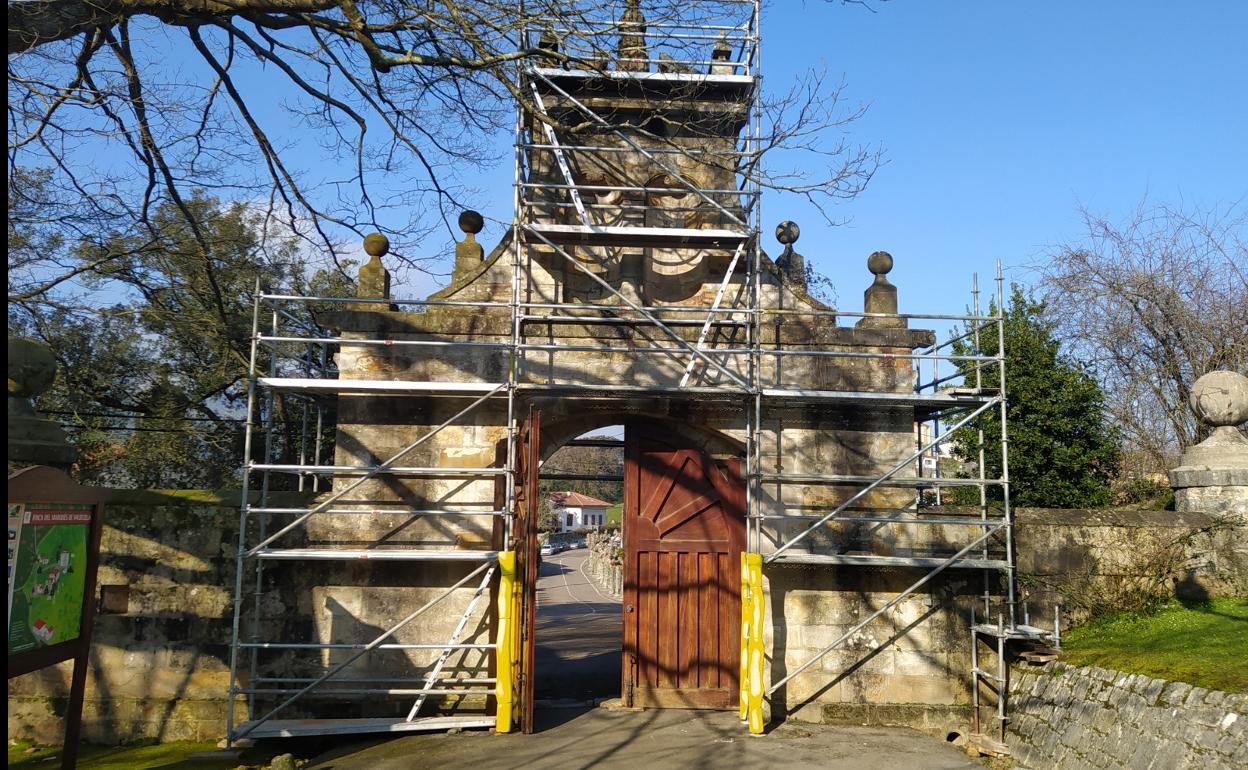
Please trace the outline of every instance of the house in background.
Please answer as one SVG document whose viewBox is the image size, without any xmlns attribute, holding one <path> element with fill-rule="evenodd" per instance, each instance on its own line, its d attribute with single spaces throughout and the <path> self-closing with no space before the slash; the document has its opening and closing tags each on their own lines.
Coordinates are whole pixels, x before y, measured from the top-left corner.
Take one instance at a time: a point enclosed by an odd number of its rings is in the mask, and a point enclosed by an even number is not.
<svg viewBox="0 0 1248 770">
<path fill-rule="evenodd" d="M 607 510 L 613 504 L 576 492 L 561 491 L 550 493 L 549 498 L 552 510 L 559 518 L 561 533 L 578 529 L 602 527 L 607 523 Z"/>
</svg>

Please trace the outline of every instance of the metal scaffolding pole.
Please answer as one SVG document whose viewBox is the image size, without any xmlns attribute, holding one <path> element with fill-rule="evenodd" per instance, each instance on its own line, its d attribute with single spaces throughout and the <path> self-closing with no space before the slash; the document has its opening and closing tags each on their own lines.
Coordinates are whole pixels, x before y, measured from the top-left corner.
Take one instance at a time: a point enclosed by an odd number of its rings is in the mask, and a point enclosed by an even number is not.
<svg viewBox="0 0 1248 770">
<path fill-rule="evenodd" d="M 794 307 L 762 308 L 775 286 L 760 243 L 762 182 L 757 161 L 762 151 L 760 2 L 739 0 L 749 20 L 682 27 L 665 19 L 643 34 L 696 44 L 727 31 L 740 47 L 732 61 L 709 60 L 693 51 L 683 62 L 712 68 L 694 73 L 548 68 L 518 61 L 513 86 L 533 103 L 517 110 L 514 127 L 513 210 L 509 254 L 495 263 L 500 291 L 488 301 L 308 297 L 255 292 L 230 670 L 229 741 L 248 735 L 289 734 L 298 727 L 267 725 L 277 713 L 311 694 L 417 696 L 403 728 L 391 721 L 357 729 L 413 729 L 426 698 L 468 692 L 460 686 L 493 684 L 492 677 L 439 678 L 452 651 L 496 652 L 500 643 L 464 644 L 459 637 L 495 574 L 496 552 L 377 548 L 323 549 L 270 547 L 315 517 L 394 513 L 410 517 L 498 517 L 503 550 L 515 542 L 521 409 L 537 399 L 558 398 L 586 405 L 648 398 L 706 402 L 730 411 L 744 469 L 746 550 L 767 565 L 880 566 L 928 571 L 811 660 L 764 690 L 769 696 L 853 634 L 949 569 L 981 569 L 987 603 L 997 575 L 1004 573 L 1009 635 L 1016 626 L 1016 575 L 1009 473 L 1002 271 L 998 262 L 995 312 L 981 316 L 978 277 L 973 284 L 973 312 L 963 315 L 899 315 Z M 439 599 L 484 574 L 457 627 L 445 644 L 394 642 L 393 634 L 439 600 L 425 605 L 368 643 L 260 638 L 264 562 L 274 560 L 324 565 L 339 560 L 483 562 Z M 911 409 L 918 432 L 914 454 L 883 472 L 851 476 L 844 467 L 781 469 L 788 409 L 816 410 Z M 713 156 L 732 164 L 733 177 L 699 185 L 686 164 L 705 162 L 713 150 L 677 145 L 593 105 L 609 97 L 590 88 L 602 84 L 647 99 L 670 99 L 671 89 L 708 89 L 749 109 Z M 327 398 L 344 395 L 456 404 L 436 413 L 442 422 L 382 463 L 325 457 L 322 436 L 334 427 L 326 412 Z M 389 338 L 330 334 L 311 321 L 305 302 L 493 312 L 500 329 L 483 339 Z M 906 352 L 763 347 L 763 332 L 773 322 L 836 323 L 840 318 L 884 318 L 968 323 L 950 341 Z M 589 268 L 580 250 L 715 252 L 727 271 L 708 280 L 695 302 L 668 305 L 625 290 L 624 281 Z M 435 357 L 460 348 L 499 358 L 497 382 L 406 381 L 399 378 L 338 379 L 330 354 L 345 347 Z M 953 528 L 963 533 L 953 554 L 884 557 L 854 553 L 796 554 L 794 546 L 836 522 Z M 397 463 L 440 431 L 459 425 L 480 409 L 505 423 L 502 454 L 492 467 L 439 467 L 437 462 Z M 788 362 L 855 363 L 912 361 L 913 392 L 827 391 L 789 385 L 782 375 L 799 367 Z M 488 507 L 426 501 L 420 505 L 351 503 L 350 494 L 378 478 L 457 479 L 466 484 L 499 483 Z M 918 500 L 928 488 L 978 487 L 980 515 L 964 519 L 850 510 L 878 488 L 914 486 Z M 549 375 L 531 364 L 565 353 L 624 356 L 669 367 L 670 379 L 618 383 Z M 373 650 L 428 650 L 440 653 L 422 683 L 336 675 Z M 976 431 L 980 466 L 972 479 L 923 474 L 921 462 L 960 428 Z M 326 654 L 335 649 L 351 654 L 320 677 L 272 677 L 257 663 L 261 653 Z M 274 398 L 306 398 L 299 423 L 298 463 L 276 456 Z M 849 487 L 841 504 L 788 513 L 785 486 Z M 578 178 L 595 157 L 604 165 L 634 163 L 661 171 L 649 180 Z M 273 474 L 294 474 L 300 489 L 331 492 L 295 506 L 269 499 Z M 671 211 L 700 226 L 663 227 L 646 218 L 657 195 L 688 196 Z M 1002 474 L 990 479 L 982 419 L 1000 418 Z M 245 695 L 252 717 L 266 696 L 290 696 L 240 731 L 234 727 L 237 695 Z M 581 115 L 593 131 L 559 133 L 554 114 Z M 620 34 L 618 21 L 605 22 L 601 29 L 569 29 L 571 37 Z M 299 378 L 279 358 L 295 347 L 303 351 Z M 250 638 L 239 638 L 246 596 L 253 602 Z M 584 303 L 573 301 L 571 275 L 592 286 Z M 997 326 L 997 352 L 985 354 L 981 332 Z M 990 486 L 1003 500 L 1003 518 L 990 517 Z M 261 331 L 260 304 L 273 311 L 267 335 Z M 625 224 L 600 225 L 605 212 L 620 212 Z M 575 341 L 551 329 L 581 326 Z M 921 468 L 912 479 L 899 473 L 917 461 Z M 316 407 L 315 438 L 309 438 L 311 404 Z M 931 383 L 922 379 L 924 361 L 932 361 Z M 356 727 L 326 725 L 324 732 L 350 732 Z M 975 350 L 959 353 L 955 343 L 969 340 Z M 248 686 L 241 686 L 239 671 L 250 671 Z M 705 213 L 726 224 L 707 226 Z M 996 388 L 985 385 L 997 367 Z M 632 65 L 658 60 L 627 57 Z M 775 453 L 775 472 L 763 472 Z"/>
</svg>

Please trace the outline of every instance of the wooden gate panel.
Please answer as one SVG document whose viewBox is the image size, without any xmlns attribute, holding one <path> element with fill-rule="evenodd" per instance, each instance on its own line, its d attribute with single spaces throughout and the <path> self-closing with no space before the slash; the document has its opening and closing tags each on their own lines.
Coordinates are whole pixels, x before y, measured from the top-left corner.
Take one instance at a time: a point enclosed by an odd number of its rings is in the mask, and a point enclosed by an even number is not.
<svg viewBox="0 0 1248 770">
<path fill-rule="evenodd" d="M 734 708 L 738 701 L 740 612 L 739 563 L 744 544 L 744 489 L 738 460 L 715 462 L 700 450 L 681 443 L 678 435 L 630 425 L 626 439 L 625 546 L 626 560 L 624 615 L 625 635 L 623 698 L 637 706 Z"/>
<path fill-rule="evenodd" d="M 540 411 L 530 409 L 528 419 L 517 438 L 516 457 L 513 538 L 512 547 L 517 555 L 517 576 L 520 582 L 519 614 L 516 619 L 515 642 L 516 656 L 513 685 L 522 733 L 532 733 L 534 728 L 535 658 L 536 587 L 538 575 L 537 526 L 538 504 L 538 479 L 540 455 Z"/>
</svg>

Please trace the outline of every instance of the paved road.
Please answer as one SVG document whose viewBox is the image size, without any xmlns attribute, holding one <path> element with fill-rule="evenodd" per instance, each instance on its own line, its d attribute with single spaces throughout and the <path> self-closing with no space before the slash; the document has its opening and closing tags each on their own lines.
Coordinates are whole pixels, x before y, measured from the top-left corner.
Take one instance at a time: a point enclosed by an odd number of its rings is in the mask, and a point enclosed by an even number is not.
<svg viewBox="0 0 1248 770">
<path fill-rule="evenodd" d="M 537 589 L 538 606 L 536 632 L 536 698 L 588 700 L 619 694 L 621 638 L 620 602 L 600 593 L 585 571 L 588 549 L 576 549 L 543 558 Z"/>
<path fill-rule="evenodd" d="M 500 735 L 476 730 L 457 734 L 414 734 L 391 739 L 347 741 L 311 760 L 304 770 L 390 770 L 468 768 L 475 770 L 525 770 L 532 768 L 682 770 L 784 766 L 785 770 L 914 770 L 983 770 L 983 766 L 936 738 L 907 729 L 783 724 L 763 736 L 749 736 L 734 712 L 663 709 L 639 711 L 593 708 L 585 700 L 619 693 L 620 603 L 599 593 L 581 567 L 588 552 L 576 549 L 544 559 L 538 583 L 537 692 L 539 700 L 536 735 Z"/>
<path fill-rule="evenodd" d="M 943 741 L 909 729 L 785 724 L 762 736 L 749 736 L 733 712 L 696 711 L 664 709 L 636 712 L 598 710 L 554 709 L 539 711 L 539 732 L 532 735 L 503 735 L 472 731 L 456 735 L 438 734 L 402 736 L 379 744 L 346 746 L 313 759 L 304 770 L 395 770 L 466 767 L 475 770 L 527 770 L 531 768 L 653 770 L 760 768 L 780 767 L 790 770 L 983 770 L 983 766 Z"/>
</svg>

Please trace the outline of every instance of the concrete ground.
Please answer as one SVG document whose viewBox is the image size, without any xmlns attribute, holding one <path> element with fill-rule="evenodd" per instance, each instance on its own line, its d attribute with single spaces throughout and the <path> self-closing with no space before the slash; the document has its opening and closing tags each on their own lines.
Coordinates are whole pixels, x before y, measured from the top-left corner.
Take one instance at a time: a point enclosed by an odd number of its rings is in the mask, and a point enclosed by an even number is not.
<svg viewBox="0 0 1248 770">
<path fill-rule="evenodd" d="M 574 549 L 543 558 L 539 574 L 537 600 L 535 667 L 536 697 L 545 700 L 552 699 L 586 701 L 620 694 L 620 674 L 622 621 L 620 600 L 602 594 L 586 573 L 588 549 Z"/>
<path fill-rule="evenodd" d="M 539 730 L 533 735 L 479 733 L 409 735 L 378 743 L 347 746 L 313 759 L 303 770 L 399 770 L 403 768 L 470 768 L 480 770 L 539 768 L 656 770 L 698 768 L 784 767 L 788 770 L 819 769 L 888 770 L 984 770 L 982 766 L 951 745 L 909 729 L 795 724 L 783 724 L 764 736 L 749 736 L 734 712 L 667 710 L 633 712 L 602 709 L 545 709 L 539 712 Z"/>
<path fill-rule="evenodd" d="M 544 558 L 539 578 L 536 663 L 537 733 L 500 735 L 477 730 L 454 734 L 413 734 L 389 739 L 373 738 L 342 745 L 313 759 L 303 770 L 395 770 L 413 768 L 471 768 L 475 770 L 514 768 L 624 768 L 631 770 L 756 767 L 904 770 L 983 769 L 959 750 L 935 738 L 907 729 L 784 724 L 763 736 L 749 736 L 734 712 L 675 710 L 625 711 L 594 707 L 593 700 L 619 694 L 621 627 L 620 602 L 600 593 L 582 568 L 588 551 L 579 549 Z"/>
</svg>

